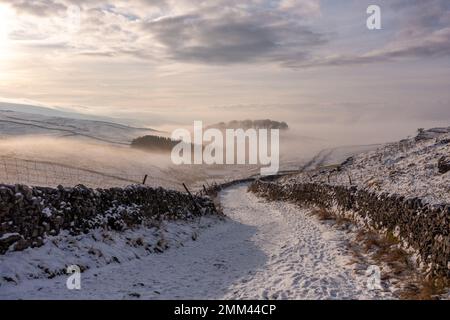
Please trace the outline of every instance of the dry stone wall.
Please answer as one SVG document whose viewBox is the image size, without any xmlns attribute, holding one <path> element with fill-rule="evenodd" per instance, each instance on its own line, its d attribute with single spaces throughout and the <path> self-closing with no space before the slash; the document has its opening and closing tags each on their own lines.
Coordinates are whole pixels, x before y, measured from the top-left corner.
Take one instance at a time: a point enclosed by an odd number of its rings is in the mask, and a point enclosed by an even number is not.
<svg viewBox="0 0 450 320">
<path fill-rule="evenodd" d="M 194 196 L 193 198 L 186 194 L 175 191 L 136 185 L 125 188 L 97 189 L 91 189 L 81 185 L 71 188 L 65 188 L 61 186 L 57 188 L 33 187 L 22 185 L 0 185 L 0 255 L 9 249 L 16 250 L 22 250 L 29 247 L 37 247 L 42 245 L 44 237 L 48 235 L 57 235 L 63 230 L 67 230 L 72 234 L 86 233 L 93 228 L 102 227 L 120 231 L 130 227 L 140 225 L 147 220 L 162 219 L 170 220 L 179 219 L 189 219 L 199 216 L 218 213 L 212 201 L 207 197 Z"/>
<path fill-rule="evenodd" d="M 355 220 L 362 221 L 370 228 L 397 235 L 401 240 L 405 241 L 420 254 L 421 261 L 428 266 L 431 273 L 450 277 L 450 204 L 432 205 L 425 203 L 419 198 L 406 198 L 402 196 L 387 194 L 378 195 L 364 190 L 359 190 L 355 187 L 335 186 L 313 183 L 282 184 L 257 181 L 250 186 L 250 190 L 270 200 L 278 200 L 291 201 L 303 205 L 320 207 L 335 211 L 339 214 L 351 213 Z"/>
</svg>

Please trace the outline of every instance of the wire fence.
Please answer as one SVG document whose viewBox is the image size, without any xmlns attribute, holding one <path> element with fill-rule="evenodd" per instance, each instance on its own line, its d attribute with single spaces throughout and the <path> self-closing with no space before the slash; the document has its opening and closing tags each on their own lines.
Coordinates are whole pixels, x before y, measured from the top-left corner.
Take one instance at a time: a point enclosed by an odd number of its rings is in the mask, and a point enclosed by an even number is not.
<svg viewBox="0 0 450 320">
<path fill-rule="evenodd" d="M 223 184 L 235 180 L 242 179 L 244 174 L 233 176 L 221 176 L 205 177 L 202 168 L 189 168 L 189 171 L 185 168 L 171 169 L 162 171 L 161 169 L 153 166 L 148 166 L 148 173 L 136 174 L 128 174 L 119 172 L 119 169 L 112 171 L 115 169 L 96 170 L 73 165 L 58 163 L 49 161 L 24 159 L 8 156 L 0 156 L 0 184 L 14 185 L 15 184 L 22 184 L 31 186 L 54 187 L 61 185 L 65 187 L 69 187 L 81 184 L 91 188 L 100 188 L 123 187 L 134 184 L 143 184 L 155 187 L 162 187 L 176 190 L 183 191 L 182 183 L 186 183 L 189 188 L 195 192 L 202 190 L 206 187 Z"/>
<path fill-rule="evenodd" d="M 104 172 L 46 161 L 40 161 L 21 159 L 9 157 L 0 157 L 0 183 L 7 184 L 23 184 L 37 186 L 43 186 L 54 187 L 59 185 L 68 186 L 72 186 L 80 184 L 94 188 L 121 187 L 132 184 L 138 184 L 143 183 L 144 175 L 130 175 Z M 151 184 L 151 180 L 146 181 Z"/>
</svg>

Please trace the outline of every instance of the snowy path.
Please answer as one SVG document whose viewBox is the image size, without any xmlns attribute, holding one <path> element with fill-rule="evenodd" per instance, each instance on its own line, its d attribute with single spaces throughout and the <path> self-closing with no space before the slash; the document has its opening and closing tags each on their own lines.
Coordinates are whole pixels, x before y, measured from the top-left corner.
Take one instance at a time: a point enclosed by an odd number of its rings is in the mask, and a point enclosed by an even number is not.
<svg viewBox="0 0 450 320">
<path fill-rule="evenodd" d="M 202 232 L 196 241 L 189 241 L 182 247 L 169 250 L 161 254 L 154 254 L 127 263 L 110 265 L 94 270 L 89 270 L 82 274 L 82 289 L 69 291 L 65 285 L 66 277 L 57 277 L 53 279 L 27 281 L 19 285 L 0 288 L 0 297 L 9 299 L 24 298 L 88 299 L 92 298 L 109 299 L 128 299 L 136 296 L 142 299 L 213 299 L 217 298 L 272 299 L 320 299 L 369 298 L 374 297 L 365 288 L 365 279 L 355 275 L 347 264 L 349 258 L 343 249 L 344 235 L 325 226 L 292 205 L 283 203 L 266 203 L 252 194 L 246 192 L 246 186 L 237 186 L 222 192 L 221 199 L 225 212 L 230 218 L 225 222 L 220 222 Z"/>
</svg>

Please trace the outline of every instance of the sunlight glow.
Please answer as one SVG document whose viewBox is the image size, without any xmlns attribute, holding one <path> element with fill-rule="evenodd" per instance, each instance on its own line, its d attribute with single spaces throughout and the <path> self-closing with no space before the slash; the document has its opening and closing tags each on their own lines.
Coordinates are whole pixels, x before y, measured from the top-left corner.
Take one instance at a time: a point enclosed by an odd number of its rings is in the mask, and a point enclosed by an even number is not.
<svg viewBox="0 0 450 320">
<path fill-rule="evenodd" d="M 12 20 L 12 14 L 8 6 L 0 5 L 0 57 L 3 58 L 8 55 L 10 54 L 10 45 L 9 36 L 10 28 Z"/>
</svg>

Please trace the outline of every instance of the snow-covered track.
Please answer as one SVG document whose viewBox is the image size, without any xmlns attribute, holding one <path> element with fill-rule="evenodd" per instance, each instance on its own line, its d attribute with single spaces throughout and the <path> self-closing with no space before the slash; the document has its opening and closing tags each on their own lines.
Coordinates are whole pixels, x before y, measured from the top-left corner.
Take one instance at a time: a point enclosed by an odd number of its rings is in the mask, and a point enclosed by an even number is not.
<svg viewBox="0 0 450 320">
<path fill-rule="evenodd" d="M 69 291 L 65 286 L 66 276 L 59 276 L 52 279 L 29 280 L 18 284 L 0 288 L 0 298 L 33 298 L 80 299 L 89 298 L 112 299 L 134 298 L 149 299 L 365 299 L 387 297 L 366 289 L 366 278 L 355 274 L 349 264 L 350 257 L 345 248 L 346 237 L 344 233 L 331 229 L 309 215 L 307 210 L 302 210 L 293 205 L 281 202 L 268 203 L 248 192 L 246 185 L 238 185 L 224 190 L 219 196 L 227 218 L 225 222 L 217 222 L 200 232 L 195 241 L 189 241 L 177 248 L 170 249 L 160 254 L 152 254 L 132 261 L 89 270 L 81 275 L 82 289 Z"/>
</svg>

